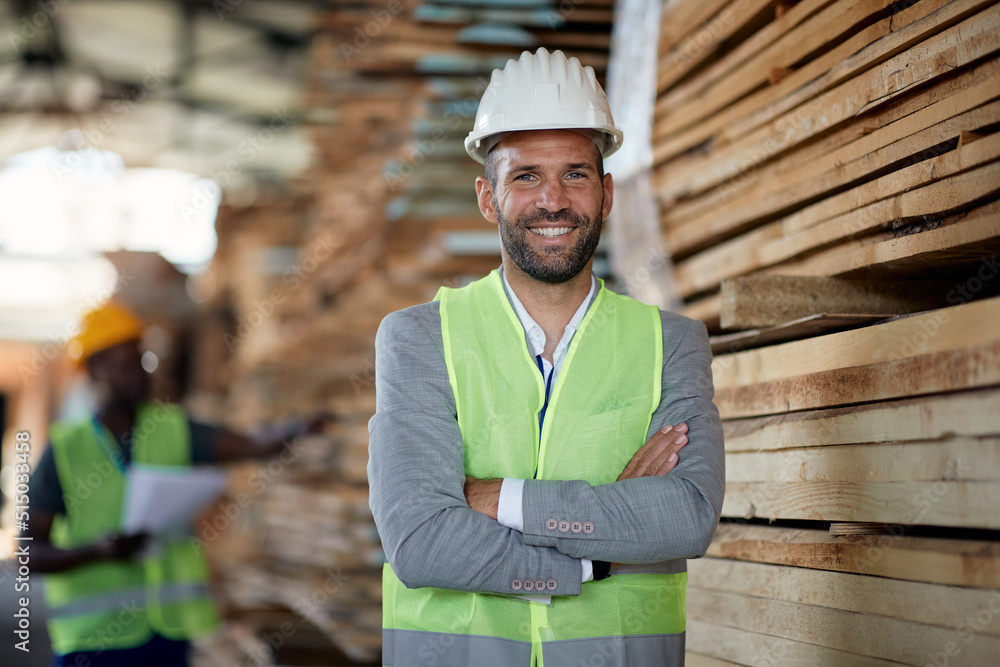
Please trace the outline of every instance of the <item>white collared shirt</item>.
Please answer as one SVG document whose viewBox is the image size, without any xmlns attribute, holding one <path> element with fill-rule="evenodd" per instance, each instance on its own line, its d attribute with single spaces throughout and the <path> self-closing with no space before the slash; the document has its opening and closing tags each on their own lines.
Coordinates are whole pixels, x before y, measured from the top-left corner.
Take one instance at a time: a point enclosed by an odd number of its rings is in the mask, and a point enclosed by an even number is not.
<svg viewBox="0 0 1000 667">
<path fill-rule="evenodd" d="M 556 382 L 571 341 L 585 316 L 598 284 L 592 273 L 590 290 L 565 328 L 564 332 L 553 354 L 553 363 L 543 358 L 543 384 L 547 384 L 551 378 L 552 386 Z M 541 356 L 544 351 L 547 341 L 544 331 L 526 310 L 504 275 L 503 282 L 506 292 L 525 331 L 528 344 L 536 358 Z"/>
<path fill-rule="evenodd" d="M 591 273 L 591 288 L 564 330 L 563 334 L 553 353 L 553 363 L 541 357 L 547 341 L 543 330 L 526 310 L 507 280 L 502 270 L 501 272 L 505 290 L 524 329 L 529 347 L 537 359 L 541 359 L 543 378 L 543 385 L 555 384 L 562 367 L 570 343 L 586 314 L 597 288 L 597 279 Z M 503 478 L 498 505 L 498 522 L 506 527 L 523 532 L 523 491 L 524 479 Z M 583 558 L 581 562 L 583 582 L 591 581 L 593 575 L 592 560 Z"/>
</svg>

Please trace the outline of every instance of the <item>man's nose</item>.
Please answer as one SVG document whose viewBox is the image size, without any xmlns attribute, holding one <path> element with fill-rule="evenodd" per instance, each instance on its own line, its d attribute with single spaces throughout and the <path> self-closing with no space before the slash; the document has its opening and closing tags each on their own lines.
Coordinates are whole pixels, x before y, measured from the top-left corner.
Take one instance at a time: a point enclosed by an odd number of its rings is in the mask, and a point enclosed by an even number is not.
<svg viewBox="0 0 1000 667">
<path fill-rule="evenodd" d="M 547 211 L 551 214 L 569 208 L 570 202 L 567 191 L 563 183 L 558 179 L 549 179 L 544 182 L 538 192 L 538 196 L 536 202 L 536 207 Z"/>
</svg>

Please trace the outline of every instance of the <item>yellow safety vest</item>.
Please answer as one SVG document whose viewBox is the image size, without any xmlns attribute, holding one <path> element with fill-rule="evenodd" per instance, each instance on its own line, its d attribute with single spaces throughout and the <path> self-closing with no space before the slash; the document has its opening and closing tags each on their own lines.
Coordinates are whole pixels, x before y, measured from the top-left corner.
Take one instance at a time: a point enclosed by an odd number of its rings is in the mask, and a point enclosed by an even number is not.
<svg viewBox="0 0 1000 667">
<path fill-rule="evenodd" d="M 208 568 L 199 546 L 191 539 L 182 537 L 158 542 L 142 562 L 119 560 L 93 561 L 70 570 L 46 575 L 45 596 L 49 610 L 48 629 L 55 653 L 133 648 L 147 642 L 155 632 L 170 639 L 183 640 L 212 632 L 217 624 L 216 610 L 208 592 Z M 93 543 L 105 536 L 120 531 L 127 480 L 114 457 L 118 450 L 108 430 L 94 418 L 76 423 L 57 423 L 50 428 L 50 440 L 66 506 L 66 515 L 56 515 L 49 538 L 54 546 L 65 549 Z M 143 464 L 184 467 L 191 465 L 190 430 L 184 411 L 176 405 L 144 404 L 138 409 L 132 441 L 132 462 Z"/>
<path fill-rule="evenodd" d="M 527 349 L 522 326 L 506 296 L 497 271 L 457 291 L 444 288 L 438 293 L 446 365 L 463 437 L 466 473 L 475 477 L 565 480 L 585 480 L 594 485 L 613 482 L 645 441 L 652 415 L 660 401 L 662 362 L 662 331 L 658 310 L 606 290 L 603 285 L 572 340 L 557 381 L 552 388 L 542 427 L 538 423 L 546 392 L 537 365 Z M 687 573 L 683 560 L 662 564 L 624 568 L 605 580 L 585 583 L 580 596 L 553 596 L 550 604 L 527 602 L 519 598 L 431 588 L 407 589 L 386 563 L 383 575 L 383 663 L 390 667 L 432 664 L 442 667 L 514 667 L 518 666 L 571 667 L 594 664 L 625 667 L 679 665 L 683 651 Z"/>
</svg>

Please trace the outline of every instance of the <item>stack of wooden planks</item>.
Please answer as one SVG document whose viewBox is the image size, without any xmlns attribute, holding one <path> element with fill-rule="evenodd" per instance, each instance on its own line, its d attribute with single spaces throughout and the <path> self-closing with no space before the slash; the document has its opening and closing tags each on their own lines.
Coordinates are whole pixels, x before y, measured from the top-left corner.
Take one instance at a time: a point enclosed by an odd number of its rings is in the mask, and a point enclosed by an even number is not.
<svg viewBox="0 0 1000 667">
<path fill-rule="evenodd" d="M 707 558 L 690 562 L 688 648 L 691 665 L 984 665 L 1000 656 L 1000 362 L 1000 133 L 1000 6 L 983 0 L 666 0 L 662 17 L 653 141 L 655 184 L 662 207 L 662 229 L 685 314 L 704 320 L 713 334 L 715 396 L 726 431 L 727 491 L 722 523 Z"/>
<path fill-rule="evenodd" d="M 381 547 L 367 503 L 367 423 L 375 408 L 374 338 L 379 322 L 388 312 L 430 300 L 441 285 L 458 286 L 500 265 L 497 230 L 482 219 L 474 198 L 474 179 L 483 169 L 466 156 L 463 145 L 491 70 L 535 45 L 561 49 L 605 71 L 613 0 L 575 0 L 571 2 L 470 0 L 462 2 L 340 2 L 321 18 L 312 53 L 307 122 L 315 144 L 315 164 L 299 181 L 247 208 L 224 206 L 220 216 L 220 238 L 197 350 L 202 366 L 193 403 L 210 415 L 244 428 L 326 410 L 337 418 L 322 437 L 303 441 L 288 464 L 252 463 L 235 468 L 229 494 L 201 524 L 230 622 L 225 635 L 204 646 L 205 664 L 244 664 L 346 664 L 348 659 L 368 664 L 378 660 L 381 638 Z M 317 637 L 325 638 L 337 651 L 317 649 Z M 293 662 L 311 647 L 314 662 Z"/>
</svg>

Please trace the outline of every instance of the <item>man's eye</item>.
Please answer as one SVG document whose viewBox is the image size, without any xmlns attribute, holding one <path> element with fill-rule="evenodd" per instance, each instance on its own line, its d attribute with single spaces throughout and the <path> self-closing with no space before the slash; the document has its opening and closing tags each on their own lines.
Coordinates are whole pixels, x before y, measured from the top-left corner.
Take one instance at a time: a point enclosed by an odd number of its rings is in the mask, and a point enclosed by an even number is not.
<svg viewBox="0 0 1000 667">
<path fill-rule="evenodd" d="M 533 175 L 529 174 L 521 174 L 515 178 L 515 180 L 519 180 L 526 181 L 531 179 Z"/>
<path fill-rule="evenodd" d="M 568 174 L 568 178 L 584 178 L 585 176 L 586 175 L 581 172 L 572 172 Z"/>
</svg>

